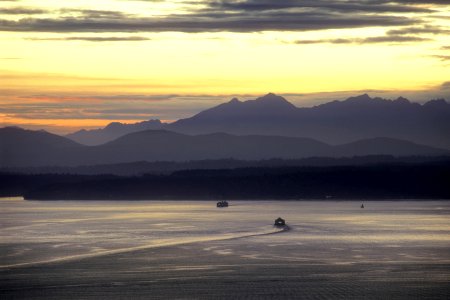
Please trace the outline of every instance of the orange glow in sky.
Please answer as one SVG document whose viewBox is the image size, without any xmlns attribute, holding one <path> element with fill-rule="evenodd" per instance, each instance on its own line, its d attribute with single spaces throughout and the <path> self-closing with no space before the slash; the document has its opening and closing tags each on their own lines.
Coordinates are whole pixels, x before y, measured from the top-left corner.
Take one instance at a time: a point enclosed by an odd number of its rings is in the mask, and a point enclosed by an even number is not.
<svg viewBox="0 0 450 300">
<path fill-rule="evenodd" d="M 133 122 L 150 119 L 174 120 L 188 116 L 236 96 L 247 99 L 270 92 L 284 95 L 298 106 L 309 105 L 367 91 L 376 96 L 408 96 L 417 102 L 450 95 L 450 43 L 450 4 L 428 4 L 425 0 L 407 4 L 402 1 L 373 1 L 366 4 L 343 0 L 321 0 L 312 6 L 305 1 L 257 1 L 251 0 L 216 2 L 206 1 L 126 1 L 116 0 L 82 1 L 21 0 L 0 2 L 0 125 L 40 126 L 59 133 L 105 125 L 112 121 Z"/>
</svg>

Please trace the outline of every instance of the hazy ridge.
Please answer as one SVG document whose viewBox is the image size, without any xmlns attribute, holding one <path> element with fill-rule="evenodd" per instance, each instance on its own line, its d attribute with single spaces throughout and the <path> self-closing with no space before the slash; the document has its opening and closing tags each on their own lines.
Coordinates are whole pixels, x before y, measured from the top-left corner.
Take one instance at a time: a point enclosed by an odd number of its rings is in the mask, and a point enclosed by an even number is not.
<svg viewBox="0 0 450 300">
<path fill-rule="evenodd" d="M 275 136 L 262 136 L 258 135 L 238 136 L 220 133 L 193 136 L 161 130 L 149 130 L 129 134 L 108 143 L 97 146 L 87 146 L 81 145 L 59 136 L 44 132 L 27 130 L 9 127 L 0 129 L 0 167 L 71 166 L 126 163 L 140 161 L 176 161 L 232 159 L 244 160 L 285 159 L 297 159 L 311 157 L 345 157 L 375 155 L 412 156 L 440 156 L 449 154 L 449 150 L 440 149 L 417 144 L 406 141 L 388 138 L 374 138 L 336 146 L 329 145 L 312 139 Z"/>
<path fill-rule="evenodd" d="M 387 137 L 406 140 L 421 144 L 450 149 L 450 104 L 443 99 L 431 100 L 423 104 L 414 103 L 402 97 L 392 100 L 383 99 L 378 97 L 372 98 L 366 94 L 354 97 L 341 101 L 334 101 L 308 108 L 297 107 L 284 98 L 270 93 L 254 100 L 241 101 L 236 98 L 201 112 L 191 117 L 179 120 L 170 124 L 162 123 L 158 120 L 151 120 L 134 124 L 111 123 L 103 129 L 91 130 L 82 130 L 66 136 L 77 142 L 88 145 L 99 145 L 129 133 L 151 129 L 164 129 L 176 132 L 196 135 L 220 132 L 238 135 L 270 135 L 296 137 L 305 137 L 332 144 L 341 144 L 376 137 Z"/>
</svg>

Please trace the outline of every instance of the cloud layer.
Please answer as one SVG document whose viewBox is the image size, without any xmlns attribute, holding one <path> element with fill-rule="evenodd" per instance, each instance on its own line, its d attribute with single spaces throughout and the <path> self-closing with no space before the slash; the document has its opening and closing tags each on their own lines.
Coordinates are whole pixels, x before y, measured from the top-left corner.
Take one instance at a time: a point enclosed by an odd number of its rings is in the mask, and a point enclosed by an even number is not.
<svg viewBox="0 0 450 300">
<path fill-rule="evenodd" d="M 283 31 L 301 31 L 381 26 L 382 27 L 413 25 L 423 22 L 411 14 L 423 13 L 430 14 L 436 11 L 431 7 L 425 7 L 418 4 L 448 4 L 448 1 L 419 1 L 353 0 L 247 0 L 243 1 L 219 1 L 185 2 L 188 11 L 181 13 L 175 13 L 159 16 L 134 15 L 116 11 L 85 9 L 62 9 L 56 12 L 50 17 L 34 16 L 46 12 L 41 9 L 20 7 L 1 9 L 0 16 L 10 14 L 29 15 L 17 20 L 4 19 L 0 21 L 0 31 L 47 32 L 164 32 L 168 31 L 189 32 L 215 32 L 219 31 L 238 32 Z"/>
<path fill-rule="evenodd" d="M 50 124 L 76 126 L 80 120 L 127 120 L 134 121 L 155 118 L 170 120 L 186 117 L 236 96 L 247 100 L 260 95 L 219 95 L 223 93 L 264 93 L 277 88 L 275 82 L 284 82 L 275 92 L 290 92 L 289 98 L 299 106 L 342 98 L 365 92 L 365 88 L 381 89 L 373 93 L 385 97 L 407 96 L 415 100 L 427 100 L 434 97 L 450 96 L 449 83 L 425 90 L 427 86 L 448 80 L 449 45 L 445 38 L 450 35 L 450 1 L 446 0 L 184 0 L 177 1 L 153 0 L 109 0 L 110 5 L 103 7 L 93 2 L 61 1 L 0 1 L 0 32 L 2 44 L 0 79 L 0 119 L 13 123 Z M 424 89 L 420 92 L 394 91 L 401 87 Z M 305 91 L 319 93 L 301 95 Z M 320 44 L 340 44 L 340 47 Z M 326 92 L 341 89 L 345 92 Z M 35 2 L 33 7 L 24 4 Z"/>
</svg>

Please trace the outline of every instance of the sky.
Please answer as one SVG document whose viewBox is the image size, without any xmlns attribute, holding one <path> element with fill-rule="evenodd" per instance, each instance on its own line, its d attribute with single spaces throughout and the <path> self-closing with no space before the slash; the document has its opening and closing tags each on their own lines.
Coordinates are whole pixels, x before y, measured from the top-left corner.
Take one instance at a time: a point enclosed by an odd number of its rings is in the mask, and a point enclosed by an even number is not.
<svg viewBox="0 0 450 300">
<path fill-rule="evenodd" d="M 168 122 L 183 118 L 236 97 L 242 100 L 251 99 L 272 92 L 283 96 L 298 106 L 311 106 L 364 93 L 391 99 L 403 96 L 418 103 L 437 98 L 450 99 L 450 0 L 238 0 L 234 1 L 184 0 L 167 1 L 163 0 L 0 0 L 0 126 L 18 125 L 25 128 L 42 129 L 61 134 L 77 130 L 102 127 L 113 121 L 131 123 L 151 119 L 159 119 Z"/>
</svg>

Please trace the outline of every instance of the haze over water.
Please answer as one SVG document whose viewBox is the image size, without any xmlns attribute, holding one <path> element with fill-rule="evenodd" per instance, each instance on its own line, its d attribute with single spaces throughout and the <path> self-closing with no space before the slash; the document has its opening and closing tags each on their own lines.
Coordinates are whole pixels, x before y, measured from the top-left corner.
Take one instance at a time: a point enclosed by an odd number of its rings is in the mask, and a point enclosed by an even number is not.
<svg viewBox="0 0 450 300">
<path fill-rule="evenodd" d="M 84 202 L 78 201 L 36 202 L 16 200 L 1 200 L 0 205 L 0 277 L 2 281 L 1 293 L 8 298 L 26 296 L 30 298 L 69 296 L 88 297 L 125 294 L 144 298 L 151 294 L 156 297 L 227 298 L 236 288 L 236 296 L 257 297 L 259 292 L 261 296 L 272 298 L 314 294 L 316 298 L 362 298 L 368 290 L 372 299 L 382 295 L 394 298 L 444 298 L 450 296 L 450 203 L 443 201 L 396 201 L 364 202 L 366 208 L 360 209 L 361 202 L 323 202 L 317 201 L 305 202 L 231 202 L 229 208 L 217 209 L 214 202 L 104 202 Z M 288 232 L 271 226 L 277 216 L 285 218 L 289 226 Z M 174 290 L 170 287 L 181 284 L 186 289 Z M 35 292 L 45 288 L 45 294 Z M 26 294 L 19 292 L 24 288 L 28 290 Z"/>
</svg>

